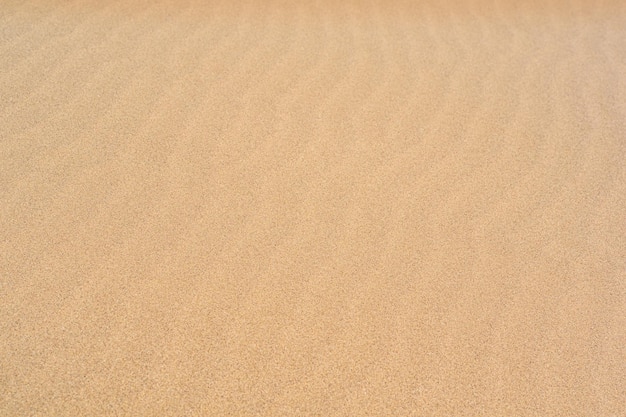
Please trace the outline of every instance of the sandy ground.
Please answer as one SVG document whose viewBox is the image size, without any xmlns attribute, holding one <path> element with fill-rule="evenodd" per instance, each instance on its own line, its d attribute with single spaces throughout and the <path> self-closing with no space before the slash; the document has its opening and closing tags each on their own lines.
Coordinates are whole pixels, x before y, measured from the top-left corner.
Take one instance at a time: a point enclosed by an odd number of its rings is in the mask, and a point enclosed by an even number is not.
<svg viewBox="0 0 626 417">
<path fill-rule="evenodd" d="M 0 1 L 0 416 L 626 416 L 626 2 L 372 1 L 90 1 Z"/>
</svg>

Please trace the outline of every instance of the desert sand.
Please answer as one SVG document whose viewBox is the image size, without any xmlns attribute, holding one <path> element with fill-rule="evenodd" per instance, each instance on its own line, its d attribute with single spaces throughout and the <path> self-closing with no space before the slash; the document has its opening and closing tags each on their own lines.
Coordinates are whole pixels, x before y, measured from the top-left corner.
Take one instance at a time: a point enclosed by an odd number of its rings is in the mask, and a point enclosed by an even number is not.
<svg viewBox="0 0 626 417">
<path fill-rule="evenodd" d="M 0 0 L 0 416 L 626 416 L 626 1 L 356 1 Z"/>
</svg>

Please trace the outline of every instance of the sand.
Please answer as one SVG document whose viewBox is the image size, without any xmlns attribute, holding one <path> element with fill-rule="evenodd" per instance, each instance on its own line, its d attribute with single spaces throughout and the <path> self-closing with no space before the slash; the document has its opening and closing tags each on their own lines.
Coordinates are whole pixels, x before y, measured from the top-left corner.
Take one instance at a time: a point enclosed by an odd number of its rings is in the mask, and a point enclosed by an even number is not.
<svg viewBox="0 0 626 417">
<path fill-rule="evenodd" d="M 0 0 L 0 416 L 626 416 L 626 3 L 578 1 L 226 1 Z"/>
</svg>

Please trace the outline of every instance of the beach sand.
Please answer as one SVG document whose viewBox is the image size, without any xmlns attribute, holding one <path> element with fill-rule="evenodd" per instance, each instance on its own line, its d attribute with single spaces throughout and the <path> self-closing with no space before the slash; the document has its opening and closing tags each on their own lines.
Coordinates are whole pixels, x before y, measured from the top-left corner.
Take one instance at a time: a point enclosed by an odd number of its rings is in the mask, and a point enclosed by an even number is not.
<svg viewBox="0 0 626 417">
<path fill-rule="evenodd" d="M 626 416 L 626 3 L 622 1 L 348 1 L 0 0 L 0 416 Z"/>
</svg>

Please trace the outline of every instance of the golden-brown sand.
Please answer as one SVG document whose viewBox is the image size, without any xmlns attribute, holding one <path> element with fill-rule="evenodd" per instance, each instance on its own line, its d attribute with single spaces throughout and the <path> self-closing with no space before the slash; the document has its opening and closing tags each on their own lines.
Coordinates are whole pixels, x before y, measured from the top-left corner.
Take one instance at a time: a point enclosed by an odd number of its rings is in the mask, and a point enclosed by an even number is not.
<svg viewBox="0 0 626 417">
<path fill-rule="evenodd" d="M 626 416 L 626 1 L 356 1 L 0 0 L 0 416 Z"/>
</svg>

